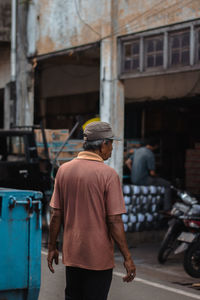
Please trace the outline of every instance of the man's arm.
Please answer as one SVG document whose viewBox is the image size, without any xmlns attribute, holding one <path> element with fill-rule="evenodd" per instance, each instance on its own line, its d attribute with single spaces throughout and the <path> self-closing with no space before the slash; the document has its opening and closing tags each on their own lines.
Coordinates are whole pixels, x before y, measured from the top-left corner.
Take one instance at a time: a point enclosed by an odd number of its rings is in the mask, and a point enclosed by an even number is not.
<svg viewBox="0 0 200 300">
<path fill-rule="evenodd" d="M 56 248 L 56 242 L 58 235 L 59 234 L 63 218 L 62 217 L 62 210 L 52 208 L 51 214 L 51 218 L 49 230 L 48 250 L 48 256 L 47 258 L 48 266 L 51 272 L 54 273 L 54 269 L 52 265 L 53 263 L 53 259 L 55 262 L 55 264 L 58 264 L 59 253 L 57 249 Z"/>
<path fill-rule="evenodd" d="M 129 168 L 130 171 L 132 167 L 132 160 L 130 158 L 125 161 L 125 165 Z"/>
<path fill-rule="evenodd" d="M 157 176 L 155 170 L 151 170 L 149 171 L 150 175 L 150 176 L 155 177 Z"/>
<path fill-rule="evenodd" d="M 133 261 L 129 250 L 128 247 L 124 230 L 124 226 L 121 217 L 121 215 L 113 215 L 111 216 L 107 216 L 107 221 L 109 232 L 114 240 L 118 246 L 120 251 L 122 254 L 124 258 L 124 267 L 126 268 L 127 274 L 123 279 L 124 281 L 129 282 L 133 280 L 136 274 L 136 268 Z"/>
</svg>

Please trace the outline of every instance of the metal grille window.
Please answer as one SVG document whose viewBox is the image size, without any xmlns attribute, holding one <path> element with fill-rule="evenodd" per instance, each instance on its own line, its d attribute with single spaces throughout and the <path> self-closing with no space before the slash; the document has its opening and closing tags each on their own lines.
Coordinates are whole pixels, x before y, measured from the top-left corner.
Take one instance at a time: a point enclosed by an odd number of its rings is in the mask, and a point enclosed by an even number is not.
<svg viewBox="0 0 200 300">
<path fill-rule="evenodd" d="M 171 34 L 170 35 L 169 46 L 170 62 L 170 66 L 185 65 L 189 65 L 190 61 L 190 32 L 188 31 L 184 31 L 186 32 L 178 32 Z"/>
<path fill-rule="evenodd" d="M 139 64 L 140 56 L 139 58 L 140 50 L 140 45 L 139 40 L 136 40 L 131 43 L 125 43 L 124 46 L 124 60 L 123 68 L 124 72 L 128 72 L 135 71 L 139 70 Z"/>
<path fill-rule="evenodd" d="M 160 36 L 156 37 L 145 39 L 144 44 L 145 42 L 145 67 L 147 68 L 158 67 L 163 66 L 163 36 Z"/>
</svg>

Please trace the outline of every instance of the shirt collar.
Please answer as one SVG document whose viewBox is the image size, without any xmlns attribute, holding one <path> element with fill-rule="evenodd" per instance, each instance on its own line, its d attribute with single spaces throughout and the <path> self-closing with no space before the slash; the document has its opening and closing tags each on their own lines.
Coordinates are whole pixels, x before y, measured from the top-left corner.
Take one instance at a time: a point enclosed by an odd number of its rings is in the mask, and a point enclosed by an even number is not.
<svg viewBox="0 0 200 300">
<path fill-rule="evenodd" d="M 92 160 L 96 161 L 103 162 L 103 159 L 97 154 L 93 152 L 87 151 L 83 151 L 79 153 L 77 157 L 77 159 L 81 159 Z"/>
</svg>

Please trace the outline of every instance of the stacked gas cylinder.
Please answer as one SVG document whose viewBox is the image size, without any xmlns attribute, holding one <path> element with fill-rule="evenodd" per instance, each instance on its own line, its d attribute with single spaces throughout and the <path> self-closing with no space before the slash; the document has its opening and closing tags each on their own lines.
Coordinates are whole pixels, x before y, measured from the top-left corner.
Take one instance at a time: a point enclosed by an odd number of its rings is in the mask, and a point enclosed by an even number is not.
<svg viewBox="0 0 200 300">
<path fill-rule="evenodd" d="M 128 185 L 124 185 L 123 188 L 124 199 L 126 208 L 126 214 L 122 214 L 122 218 L 124 225 L 125 232 L 133 232 L 151 230 L 158 229 L 159 227 L 162 216 L 158 213 L 162 209 L 163 203 L 163 199 L 165 191 L 164 187 L 158 186 L 144 186 Z"/>
</svg>

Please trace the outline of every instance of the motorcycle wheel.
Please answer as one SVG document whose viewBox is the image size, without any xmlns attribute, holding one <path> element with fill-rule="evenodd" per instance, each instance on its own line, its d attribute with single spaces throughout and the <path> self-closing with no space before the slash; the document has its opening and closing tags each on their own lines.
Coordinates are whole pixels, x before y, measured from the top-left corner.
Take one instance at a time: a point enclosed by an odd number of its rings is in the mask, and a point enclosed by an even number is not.
<svg viewBox="0 0 200 300">
<path fill-rule="evenodd" d="M 183 263 L 185 271 L 192 277 L 196 278 L 200 278 L 200 245 L 198 242 L 198 241 L 192 244 L 191 244 L 187 250 L 184 255 L 184 261 Z"/>
<path fill-rule="evenodd" d="M 179 223 L 175 223 L 169 227 L 168 230 L 165 235 L 160 247 L 157 258 L 160 264 L 162 264 L 166 262 L 169 256 L 175 248 L 178 242 L 177 239 L 182 230 L 182 225 L 181 227 Z"/>
</svg>

